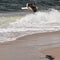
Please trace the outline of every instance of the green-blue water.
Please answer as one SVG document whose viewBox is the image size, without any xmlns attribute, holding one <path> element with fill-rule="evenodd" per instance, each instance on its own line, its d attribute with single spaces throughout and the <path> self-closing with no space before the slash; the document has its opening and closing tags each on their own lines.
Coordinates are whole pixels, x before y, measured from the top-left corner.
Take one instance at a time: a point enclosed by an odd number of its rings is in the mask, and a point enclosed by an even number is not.
<svg viewBox="0 0 60 60">
<path fill-rule="evenodd" d="M 40 10 L 42 9 L 43 10 L 51 8 L 60 9 L 60 0 L 0 0 L 0 11 L 6 11 L 4 12 L 11 11 L 22 11 L 21 8 L 22 7 L 27 5 L 25 4 L 31 2 L 34 3 L 35 1 L 36 5 L 37 6 L 38 6 Z"/>
</svg>

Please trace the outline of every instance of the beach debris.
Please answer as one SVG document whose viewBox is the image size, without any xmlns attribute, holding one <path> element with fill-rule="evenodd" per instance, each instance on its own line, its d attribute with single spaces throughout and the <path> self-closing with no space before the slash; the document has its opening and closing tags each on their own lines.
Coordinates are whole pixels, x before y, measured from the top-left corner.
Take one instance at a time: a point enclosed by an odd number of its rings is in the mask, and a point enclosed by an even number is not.
<svg viewBox="0 0 60 60">
<path fill-rule="evenodd" d="M 54 60 L 55 58 L 50 55 L 46 55 L 46 59 L 47 58 L 50 60 Z"/>
</svg>

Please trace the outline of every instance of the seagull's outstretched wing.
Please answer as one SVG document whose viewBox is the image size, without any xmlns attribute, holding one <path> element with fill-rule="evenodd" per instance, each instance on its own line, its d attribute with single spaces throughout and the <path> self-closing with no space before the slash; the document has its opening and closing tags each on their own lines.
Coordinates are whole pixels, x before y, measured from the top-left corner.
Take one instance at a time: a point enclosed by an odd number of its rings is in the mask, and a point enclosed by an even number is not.
<svg viewBox="0 0 60 60">
<path fill-rule="evenodd" d="M 21 9 L 28 9 L 28 7 L 21 7 Z"/>
</svg>

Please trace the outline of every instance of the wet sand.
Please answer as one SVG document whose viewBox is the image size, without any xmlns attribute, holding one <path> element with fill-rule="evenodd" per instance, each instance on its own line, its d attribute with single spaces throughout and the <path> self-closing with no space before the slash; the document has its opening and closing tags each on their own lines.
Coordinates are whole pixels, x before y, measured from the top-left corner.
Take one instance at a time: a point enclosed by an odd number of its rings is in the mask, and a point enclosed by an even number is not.
<svg viewBox="0 0 60 60">
<path fill-rule="evenodd" d="M 0 43 L 0 60 L 49 60 L 45 58 L 45 56 L 49 50 L 50 51 L 52 52 L 53 55 L 54 53 L 53 57 L 54 55 L 56 59 L 54 60 L 60 60 L 60 58 L 57 56 L 60 56 L 60 52 L 59 54 L 60 50 L 60 31 L 56 31 L 58 32 L 53 32 L 47 33 L 49 32 L 45 33 L 39 33 L 26 36 L 18 38 L 18 39 L 15 40 L 17 41 L 6 42 L 4 43 Z M 55 50 L 57 52 L 57 53 L 54 54 Z M 54 51 L 54 49 L 51 48 L 56 48 Z M 46 53 L 43 51 L 47 51 Z M 52 49 L 52 51 L 50 50 Z M 59 47 L 59 48 L 58 49 L 58 47 Z"/>
<path fill-rule="evenodd" d="M 46 55 L 50 55 L 56 59 L 54 60 L 60 60 L 60 47 L 58 48 L 56 48 L 48 49 L 41 52 Z"/>
</svg>

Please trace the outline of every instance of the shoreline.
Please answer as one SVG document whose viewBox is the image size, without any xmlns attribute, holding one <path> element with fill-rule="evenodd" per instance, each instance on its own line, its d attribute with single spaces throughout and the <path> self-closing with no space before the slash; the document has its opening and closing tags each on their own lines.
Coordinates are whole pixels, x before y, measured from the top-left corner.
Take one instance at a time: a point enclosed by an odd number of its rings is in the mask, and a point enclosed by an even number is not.
<svg viewBox="0 0 60 60">
<path fill-rule="evenodd" d="M 51 49 L 53 49 L 52 51 L 54 53 L 55 51 L 54 50 L 55 47 L 58 50 L 55 52 L 60 51 L 60 41 L 59 40 L 60 40 L 60 31 L 56 31 L 56 32 L 47 32 L 47 33 L 36 33 L 37 34 L 27 35 L 27 36 L 21 37 L 15 40 L 15 41 L 5 42 L 5 43 L 0 43 L 0 60 L 48 60 L 45 58 L 45 56 L 47 53 L 44 53 L 44 51 L 47 51 L 48 52 L 48 51 L 51 51 Z M 59 52 L 57 53 L 58 55 L 55 55 L 55 57 L 54 58 L 56 58 L 56 60 L 58 59 L 59 60 L 60 58 L 59 57 L 57 57 L 60 54 Z M 56 43 L 58 43 L 56 44 Z M 44 45 L 45 44 L 45 45 Z M 54 56 L 54 55 L 53 55 Z M 43 58 L 42 58 L 43 57 Z"/>
<path fill-rule="evenodd" d="M 49 32 L 39 33 L 35 33 L 27 35 L 22 36 L 17 38 L 17 39 L 13 41 L 9 41 L 1 43 L 0 44 L 8 44 L 13 43 L 17 41 L 24 40 L 25 38 L 25 40 L 29 38 L 33 39 L 30 37 L 35 37 L 33 38 L 34 40 L 37 36 L 37 38 L 41 38 L 43 35 L 43 39 L 45 37 L 51 36 L 50 37 L 58 35 L 60 35 L 60 31 L 52 31 L 54 32 Z"/>
</svg>

